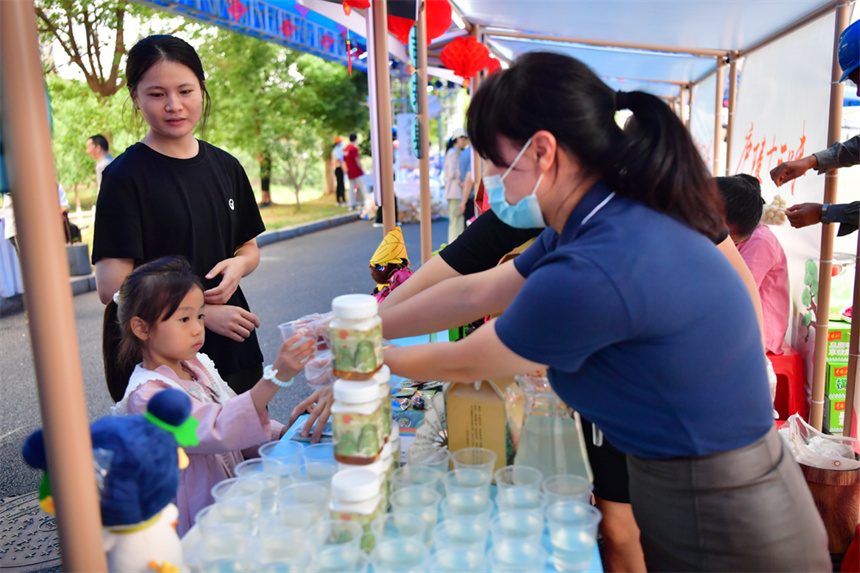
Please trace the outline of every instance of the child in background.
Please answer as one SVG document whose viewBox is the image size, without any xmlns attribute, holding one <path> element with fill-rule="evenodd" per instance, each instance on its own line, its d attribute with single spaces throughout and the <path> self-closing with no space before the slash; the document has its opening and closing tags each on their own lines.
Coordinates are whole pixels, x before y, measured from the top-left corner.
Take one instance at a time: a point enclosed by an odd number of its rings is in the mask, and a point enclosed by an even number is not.
<svg viewBox="0 0 860 573">
<path fill-rule="evenodd" d="M 192 415 L 200 422 L 197 429 L 198 445 L 187 450 L 190 465 L 182 472 L 176 499 L 179 515 L 177 531 L 181 537 L 190 527 L 198 511 L 213 502 L 210 491 L 215 484 L 234 475 L 233 468 L 244 459 L 243 450 L 250 456 L 257 456 L 257 446 L 282 437 L 287 427 L 269 419 L 266 407 L 281 387 L 287 387 L 312 354 L 314 342 L 308 341 L 291 349 L 299 340 L 299 334 L 282 344 L 274 364 L 251 389 L 237 396 L 222 379 L 210 358 L 198 352 L 204 343 L 204 295 L 201 283 L 184 257 L 173 256 L 159 259 L 136 268 L 124 281 L 116 297 L 117 319 L 112 321 L 113 312 L 105 311 L 104 340 L 119 339 L 118 352 L 106 354 L 106 359 L 120 365 L 136 364 L 129 380 L 107 379 L 110 392 L 124 396 L 114 409 L 116 414 L 145 414 L 149 399 L 166 387 L 185 391 L 192 399 Z M 108 368 L 109 373 L 123 370 Z"/>
<path fill-rule="evenodd" d="M 766 351 L 775 354 L 782 354 L 782 347 L 788 324 L 790 308 L 788 267 L 785 254 L 778 240 L 767 225 L 760 224 L 764 201 L 761 196 L 760 182 L 754 177 L 744 173 L 728 177 L 717 177 L 716 182 L 725 202 L 726 218 L 731 237 L 754 278 L 762 301 Z"/>
</svg>

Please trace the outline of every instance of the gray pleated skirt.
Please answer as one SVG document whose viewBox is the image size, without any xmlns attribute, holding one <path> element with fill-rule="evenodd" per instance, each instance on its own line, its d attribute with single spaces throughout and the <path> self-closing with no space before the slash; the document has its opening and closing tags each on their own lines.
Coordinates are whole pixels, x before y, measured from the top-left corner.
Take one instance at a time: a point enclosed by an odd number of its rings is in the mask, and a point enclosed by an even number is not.
<svg viewBox="0 0 860 573">
<path fill-rule="evenodd" d="M 641 540 L 649 571 L 832 571 L 826 532 L 801 471 L 774 428 L 763 437 L 746 447 L 707 456 L 654 460 L 627 455 L 630 478 L 630 496 L 636 520 L 641 530 Z"/>
</svg>

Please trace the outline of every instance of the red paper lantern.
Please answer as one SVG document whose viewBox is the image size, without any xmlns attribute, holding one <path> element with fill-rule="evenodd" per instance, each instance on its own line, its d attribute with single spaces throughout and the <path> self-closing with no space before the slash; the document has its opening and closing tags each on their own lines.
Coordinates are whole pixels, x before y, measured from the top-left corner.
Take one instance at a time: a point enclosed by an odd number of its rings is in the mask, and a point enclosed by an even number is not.
<svg viewBox="0 0 860 573">
<path fill-rule="evenodd" d="M 473 35 L 459 37 L 452 41 L 442 50 L 440 57 L 442 64 L 459 76 L 464 78 L 470 78 L 487 66 L 490 58 L 488 48 L 477 41 Z"/>
<path fill-rule="evenodd" d="M 366 9 L 370 7 L 370 0 L 343 0 L 342 4 L 344 12 L 347 16 L 350 15 L 352 9 Z"/>
<path fill-rule="evenodd" d="M 492 75 L 502 69 L 499 60 L 491 56 L 488 59 L 487 72 L 487 76 Z"/>
<path fill-rule="evenodd" d="M 429 45 L 432 40 L 442 35 L 451 27 L 452 21 L 452 10 L 448 0 L 427 0 L 426 4 L 427 36 L 427 44 Z M 401 43 L 407 44 L 410 30 L 414 24 L 415 20 L 388 15 L 388 30 L 397 37 Z"/>
</svg>

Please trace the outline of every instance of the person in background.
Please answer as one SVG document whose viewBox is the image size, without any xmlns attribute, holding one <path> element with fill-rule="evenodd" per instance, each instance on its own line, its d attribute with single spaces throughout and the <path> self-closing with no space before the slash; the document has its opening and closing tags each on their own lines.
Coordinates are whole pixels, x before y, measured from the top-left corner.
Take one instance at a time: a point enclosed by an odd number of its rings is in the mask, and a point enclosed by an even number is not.
<svg viewBox="0 0 860 573">
<path fill-rule="evenodd" d="M 762 303 L 765 349 L 772 354 L 782 354 L 782 347 L 787 329 L 790 311 L 789 276 L 786 256 L 778 240 L 769 227 L 761 222 L 764 201 L 761 195 L 761 186 L 757 178 L 746 174 L 740 174 L 728 177 L 717 177 L 716 181 L 723 198 L 730 235 L 742 257 L 754 277 Z"/>
<path fill-rule="evenodd" d="M 350 209 L 361 209 L 364 203 L 367 192 L 367 188 L 364 176 L 365 173 L 361 164 L 360 153 L 356 145 L 357 139 L 357 133 L 351 133 L 349 136 L 349 143 L 344 150 L 344 162 L 346 166 L 349 185 L 347 192 L 347 201 Z"/>
<path fill-rule="evenodd" d="M 472 193 L 474 189 L 474 183 L 472 175 L 472 151 L 471 146 L 467 146 L 460 154 L 459 165 L 461 185 L 463 193 L 459 211 L 464 218 L 467 227 L 475 217 L 475 204 L 474 197 Z"/>
<path fill-rule="evenodd" d="M 102 134 L 97 134 L 87 139 L 86 144 L 86 153 L 95 161 L 96 184 L 97 192 L 101 189 L 102 175 L 104 169 L 115 159 L 109 152 L 109 144 L 106 138 Z"/>
<path fill-rule="evenodd" d="M 841 167 L 848 167 L 860 164 L 860 135 L 856 135 L 844 142 L 837 142 L 828 148 L 797 160 L 782 163 L 770 171 L 771 178 L 778 187 L 803 175 L 810 169 L 815 169 L 819 175 Z M 860 201 L 846 204 L 801 203 L 786 208 L 786 216 L 793 227 L 800 228 L 819 223 L 842 223 L 837 235 L 842 236 L 857 230 L 858 215 L 860 215 Z M 851 80 L 855 85 L 860 98 L 860 19 L 846 28 L 840 36 L 837 54 L 843 73 L 839 81 Z"/>
<path fill-rule="evenodd" d="M 336 188 L 336 200 L 338 206 L 348 206 L 346 199 L 345 192 L 344 173 L 343 169 L 344 161 L 344 154 L 341 136 L 334 137 L 334 142 L 331 153 L 331 160 L 334 171 L 334 176 Z"/>
<path fill-rule="evenodd" d="M 463 128 L 457 128 L 448 142 L 444 164 L 445 180 L 445 195 L 448 202 L 448 215 L 449 219 L 448 234 L 448 243 L 452 242 L 465 230 L 465 221 L 463 213 L 460 209 L 463 197 L 462 180 L 460 174 L 460 154 L 469 142 L 468 136 Z"/>
<path fill-rule="evenodd" d="M 202 64 L 194 48 L 182 39 L 166 35 L 154 35 L 141 40 L 128 52 L 126 77 L 131 100 L 150 128 L 141 141 L 131 146 L 106 168 L 97 203 L 92 257 L 100 301 L 114 309 L 113 295 L 136 266 L 169 255 L 184 255 L 204 285 L 206 340 L 203 352 L 212 357 L 220 374 L 237 394 L 248 390 L 261 378 L 263 357 L 255 331 L 261 322 L 250 310 L 239 282 L 256 268 L 260 260 L 256 237 L 265 230 L 249 179 L 238 160 L 224 151 L 196 138 L 193 132 L 202 118 L 204 127 L 210 104 Z"/>
</svg>

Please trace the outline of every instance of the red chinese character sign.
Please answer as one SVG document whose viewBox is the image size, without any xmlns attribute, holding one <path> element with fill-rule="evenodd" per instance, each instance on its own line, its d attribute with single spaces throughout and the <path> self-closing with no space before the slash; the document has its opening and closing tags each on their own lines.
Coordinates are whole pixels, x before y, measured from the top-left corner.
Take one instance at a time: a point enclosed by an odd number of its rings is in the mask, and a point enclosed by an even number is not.
<svg viewBox="0 0 860 573">
<path fill-rule="evenodd" d="M 284 20 L 281 26 L 281 31 L 285 38 L 289 39 L 292 34 L 297 30 L 297 26 L 288 18 Z"/>
<path fill-rule="evenodd" d="M 448 31 L 452 23 L 452 10 L 448 0 L 427 0 L 426 7 L 427 12 L 426 17 L 427 22 L 426 26 L 427 30 L 427 45 L 436 38 Z M 397 37 L 402 44 L 407 44 L 409 40 L 409 32 L 416 20 L 389 15 L 388 18 L 388 30 Z"/>
<path fill-rule="evenodd" d="M 234 20 L 238 22 L 248 9 L 240 0 L 233 0 L 233 1 L 228 8 L 228 12 Z"/>
<path fill-rule="evenodd" d="M 469 85 L 467 80 L 488 66 L 490 56 L 487 47 L 477 41 L 473 35 L 457 37 L 443 49 L 440 55 L 441 62 L 447 68 L 466 80 L 464 85 Z"/>
</svg>

